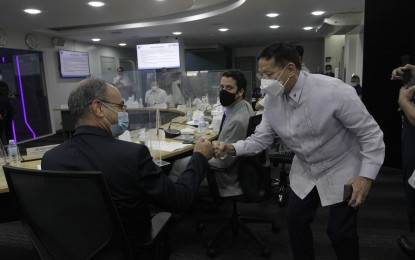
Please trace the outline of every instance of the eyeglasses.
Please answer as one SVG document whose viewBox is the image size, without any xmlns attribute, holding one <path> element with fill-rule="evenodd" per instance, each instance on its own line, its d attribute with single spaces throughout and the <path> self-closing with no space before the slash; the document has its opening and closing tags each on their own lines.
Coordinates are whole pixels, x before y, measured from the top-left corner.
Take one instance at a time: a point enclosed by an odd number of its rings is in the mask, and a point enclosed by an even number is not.
<svg viewBox="0 0 415 260">
<path fill-rule="evenodd" d="M 280 72 L 284 71 L 285 68 L 288 64 L 284 66 L 281 66 L 280 68 L 281 70 L 280 71 L 276 71 L 271 73 L 257 73 L 256 76 L 259 80 L 264 79 L 271 79 L 274 74 Z"/>
<path fill-rule="evenodd" d="M 127 109 L 127 106 L 123 104 L 114 103 L 104 100 L 99 99 L 100 102 L 101 100 L 101 102 L 109 104 L 114 105 L 120 108 L 124 111 L 128 110 Z"/>
<path fill-rule="evenodd" d="M 257 73 L 256 76 L 259 80 L 264 79 L 269 79 L 277 72 L 273 72 L 269 74 L 263 73 Z"/>
</svg>

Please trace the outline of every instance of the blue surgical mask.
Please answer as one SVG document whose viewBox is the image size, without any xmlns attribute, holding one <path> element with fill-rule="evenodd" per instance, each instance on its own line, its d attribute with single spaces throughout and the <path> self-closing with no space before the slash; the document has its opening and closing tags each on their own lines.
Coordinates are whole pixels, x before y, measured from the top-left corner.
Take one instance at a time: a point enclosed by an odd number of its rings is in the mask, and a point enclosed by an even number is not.
<svg viewBox="0 0 415 260">
<path fill-rule="evenodd" d="M 113 137 L 117 137 L 124 133 L 128 128 L 129 124 L 129 120 L 128 113 L 126 112 L 118 112 L 113 109 L 105 104 L 106 103 L 101 103 L 103 104 L 108 108 L 117 114 L 118 121 L 117 124 L 110 124 L 111 132 L 113 136 Z"/>
</svg>

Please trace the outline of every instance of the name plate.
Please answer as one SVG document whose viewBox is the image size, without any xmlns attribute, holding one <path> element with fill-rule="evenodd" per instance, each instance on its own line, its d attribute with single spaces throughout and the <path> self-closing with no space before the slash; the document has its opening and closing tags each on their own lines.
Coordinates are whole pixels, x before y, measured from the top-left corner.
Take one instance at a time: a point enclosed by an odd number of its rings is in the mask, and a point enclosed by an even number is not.
<svg viewBox="0 0 415 260">
<path fill-rule="evenodd" d="M 41 146 L 37 147 L 29 148 L 26 149 L 27 155 L 27 157 L 39 158 L 43 157 L 43 156 L 45 153 L 60 144 L 55 144 L 53 145 Z"/>
</svg>

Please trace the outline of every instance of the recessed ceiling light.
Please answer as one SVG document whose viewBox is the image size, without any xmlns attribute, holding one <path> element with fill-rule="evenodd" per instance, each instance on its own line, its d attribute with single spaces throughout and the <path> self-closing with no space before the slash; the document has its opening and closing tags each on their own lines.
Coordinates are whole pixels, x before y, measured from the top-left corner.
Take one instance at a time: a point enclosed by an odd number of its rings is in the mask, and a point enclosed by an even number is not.
<svg viewBox="0 0 415 260">
<path fill-rule="evenodd" d="M 94 39 L 90 39 L 95 42 L 98 42 L 102 39 L 98 38 L 92 38 Z"/>
<path fill-rule="evenodd" d="M 314 27 L 305 27 L 302 29 L 306 30 L 310 30 Z"/>
<path fill-rule="evenodd" d="M 266 15 L 266 16 L 271 18 L 279 16 L 279 14 L 277 13 L 269 13 L 267 14 Z"/>
<path fill-rule="evenodd" d="M 181 35 L 183 33 L 181 32 L 174 32 L 171 34 L 176 35 Z"/>
<path fill-rule="evenodd" d="M 228 31 L 230 29 L 226 28 L 220 28 L 219 31 L 224 32 Z"/>
<path fill-rule="evenodd" d="M 98 1 L 90 1 L 92 2 L 88 2 L 88 6 L 89 5 L 93 7 L 101 7 L 105 5 L 105 3 Z"/>
<path fill-rule="evenodd" d="M 23 11 L 29 14 L 37 14 L 41 13 L 41 11 L 37 9 L 26 9 Z"/>
<path fill-rule="evenodd" d="M 276 29 L 280 27 L 279 25 L 273 25 L 269 26 L 271 29 Z"/>
<path fill-rule="evenodd" d="M 310 14 L 317 15 L 315 16 L 321 15 L 325 13 L 324 11 L 315 11 Z"/>
<path fill-rule="evenodd" d="M 117 45 L 122 46 L 126 46 L 128 44 L 124 43 L 120 43 Z"/>
</svg>

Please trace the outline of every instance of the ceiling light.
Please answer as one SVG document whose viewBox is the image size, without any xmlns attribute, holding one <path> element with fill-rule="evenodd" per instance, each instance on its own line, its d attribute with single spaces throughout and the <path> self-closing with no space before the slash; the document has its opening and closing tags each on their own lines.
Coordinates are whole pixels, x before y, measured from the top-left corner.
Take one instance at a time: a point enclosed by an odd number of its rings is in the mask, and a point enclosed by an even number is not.
<svg viewBox="0 0 415 260">
<path fill-rule="evenodd" d="M 37 14 L 41 13 L 41 11 L 37 9 L 26 9 L 23 11 L 29 14 Z"/>
<path fill-rule="evenodd" d="M 128 44 L 124 43 L 120 43 L 117 45 L 122 46 L 126 46 Z"/>
<path fill-rule="evenodd" d="M 174 32 L 171 34 L 176 35 L 181 35 L 183 33 L 181 32 Z"/>
<path fill-rule="evenodd" d="M 97 1 L 90 1 L 92 2 L 88 2 L 88 6 L 89 5 L 93 7 L 101 7 L 105 5 L 105 3 Z"/>
<path fill-rule="evenodd" d="M 306 30 L 310 30 L 314 27 L 305 27 L 302 29 Z"/>
<path fill-rule="evenodd" d="M 228 31 L 230 29 L 226 28 L 220 28 L 219 31 L 224 32 Z"/>
<path fill-rule="evenodd" d="M 273 25 L 269 26 L 271 29 L 276 29 L 280 27 L 279 25 Z"/>
<path fill-rule="evenodd" d="M 324 11 L 315 11 L 310 14 L 317 15 L 315 16 L 321 15 L 325 13 Z"/>
<path fill-rule="evenodd" d="M 94 39 L 90 39 L 95 42 L 98 42 L 102 39 L 98 38 L 92 38 Z"/>
<path fill-rule="evenodd" d="M 277 13 L 269 13 L 267 14 L 266 15 L 266 16 L 271 18 L 279 16 L 279 14 Z"/>
</svg>

